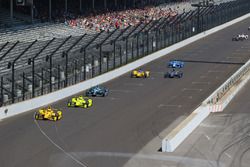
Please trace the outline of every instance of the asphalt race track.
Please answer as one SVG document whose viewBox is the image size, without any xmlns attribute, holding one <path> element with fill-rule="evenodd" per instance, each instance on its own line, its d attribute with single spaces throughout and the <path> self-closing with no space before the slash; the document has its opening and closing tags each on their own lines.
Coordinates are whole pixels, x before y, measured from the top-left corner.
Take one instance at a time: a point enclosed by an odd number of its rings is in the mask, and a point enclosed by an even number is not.
<svg viewBox="0 0 250 167">
<path fill-rule="evenodd" d="M 140 79 L 130 78 L 130 74 L 126 74 L 105 84 L 110 90 L 110 96 L 103 98 L 94 98 L 94 105 L 91 109 L 67 108 L 66 106 L 68 99 L 62 100 L 52 106 L 63 110 L 63 119 L 57 122 L 41 121 L 35 121 L 33 117 L 34 111 L 29 112 L 12 118 L 0 121 L 0 167 L 79 167 L 83 166 L 96 167 L 110 167 L 133 166 L 153 167 L 147 160 L 151 160 L 157 163 L 159 157 L 163 157 L 167 154 L 159 152 L 161 145 L 161 140 L 171 128 L 173 124 L 182 120 L 190 113 L 209 95 L 231 75 L 249 59 L 250 47 L 250 41 L 231 42 L 232 36 L 242 32 L 246 32 L 249 25 L 250 18 L 242 22 L 194 43 L 173 53 L 146 65 L 142 69 L 151 70 L 151 77 L 148 79 Z M 185 76 L 181 79 L 164 79 L 163 75 L 169 69 L 165 66 L 170 59 L 180 59 L 186 61 L 183 71 Z M 133 158 L 145 160 L 139 163 L 128 163 Z M 160 165 L 164 165 L 168 159 Z M 146 150 L 142 154 L 141 150 Z"/>
<path fill-rule="evenodd" d="M 249 138 L 250 132 L 250 111 L 249 113 L 250 103 L 249 101 L 250 97 L 249 91 L 250 87 L 250 81 L 240 92 L 233 100 L 223 112 L 216 113 L 210 114 L 210 116 L 204 121 L 199 126 L 176 151 L 174 156 L 179 157 L 189 157 L 189 159 L 184 159 L 179 162 L 178 167 L 186 167 L 190 166 L 195 167 L 201 167 L 197 160 L 203 160 L 202 167 L 249 167 L 250 161 L 250 142 Z M 195 160 L 190 162 L 190 159 Z"/>
</svg>

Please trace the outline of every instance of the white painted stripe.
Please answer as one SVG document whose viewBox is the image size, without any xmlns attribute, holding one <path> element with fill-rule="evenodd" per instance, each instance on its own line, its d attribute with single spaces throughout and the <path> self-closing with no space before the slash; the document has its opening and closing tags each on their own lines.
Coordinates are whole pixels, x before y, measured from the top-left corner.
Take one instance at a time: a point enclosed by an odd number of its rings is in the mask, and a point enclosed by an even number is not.
<svg viewBox="0 0 250 167">
<path fill-rule="evenodd" d="M 210 82 L 192 82 L 192 84 L 203 84 L 208 85 L 212 83 Z"/>
<path fill-rule="evenodd" d="M 181 108 L 182 106 L 183 105 L 179 105 L 169 104 L 162 104 L 158 105 L 158 108 L 167 107 L 176 107 Z"/>
<path fill-rule="evenodd" d="M 206 140 L 210 140 L 210 137 L 206 134 L 203 135 L 208 139 Z"/>
<path fill-rule="evenodd" d="M 202 91 L 204 89 L 192 88 L 183 88 L 182 91 Z"/>
<path fill-rule="evenodd" d="M 229 157 L 231 160 L 232 158 L 233 157 L 229 154 L 225 152 L 225 155 Z"/>
<path fill-rule="evenodd" d="M 208 73 L 223 73 L 225 71 L 219 70 L 209 70 Z"/>
<path fill-rule="evenodd" d="M 192 158 L 183 156 L 177 156 L 164 154 L 160 153 L 156 154 L 148 153 L 135 153 L 117 152 L 72 152 L 71 154 L 77 155 L 79 157 L 83 159 L 87 158 L 102 157 L 107 157 L 112 158 L 116 157 L 120 158 L 124 158 L 132 160 L 134 159 L 139 160 L 139 159 L 146 160 L 151 160 L 171 162 L 176 162 L 187 161 L 200 165 L 200 164 L 209 163 L 213 165 L 214 166 L 216 166 L 216 161 L 200 159 L 196 158 Z M 129 162 L 129 165 L 125 164 L 124 167 L 127 166 L 131 166 L 131 162 Z M 139 164 L 135 165 L 133 166 L 139 166 L 137 165 Z M 172 165 L 168 166 L 169 167 Z"/>
</svg>

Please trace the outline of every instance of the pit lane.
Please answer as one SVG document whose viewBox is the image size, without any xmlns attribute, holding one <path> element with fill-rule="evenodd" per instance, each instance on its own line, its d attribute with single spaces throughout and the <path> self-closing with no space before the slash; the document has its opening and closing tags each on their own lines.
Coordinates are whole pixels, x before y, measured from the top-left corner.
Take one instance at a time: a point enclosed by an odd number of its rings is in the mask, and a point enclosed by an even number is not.
<svg viewBox="0 0 250 167">
<path fill-rule="evenodd" d="M 169 130 L 165 131 L 174 121 L 179 120 L 180 121 L 190 113 L 210 94 L 249 59 L 250 47 L 250 41 L 231 42 L 231 37 L 242 32 L 246 32 L 250 19 L 247 19 L 224 30 L 191 44 L 149 64 L 141 68 L 152 72 L 150 79 L 130 79 L 130 74 L 126 74 L 105 84 L 110 90 L 110 95 L 106 98 L 94 98 L 94 106 L 86 110 L 77 108 L 66 108 L 67 99 L 60 101 L 52 106 L 63 110 L 63 119 L 57 123 L 46 121 L 34 121 L 33 117 L 34 111 L 23 114 L 0 122 L 0 166 L 7 167 L 23 166 L 30 167 L 58 166 L 62 167 L 87 166 L 93 167 L 114 166 L 116 167 L 123 166 L 142 149 L 148 145 L 154 139 L 162 139 Z M 180 59 L 186 61 L 183 71 L 185 76 L 181 79 L 165 79 L 163 76 L 168 69 L 165 64 L 171 59 Z M 153 143 L 146 153 L 153 154 L 157 156 L 164 156 L 164 154 L 159 152 L 161 142 Z M 150 159 L 146 155 L 144 159 Z"/>
</svg>

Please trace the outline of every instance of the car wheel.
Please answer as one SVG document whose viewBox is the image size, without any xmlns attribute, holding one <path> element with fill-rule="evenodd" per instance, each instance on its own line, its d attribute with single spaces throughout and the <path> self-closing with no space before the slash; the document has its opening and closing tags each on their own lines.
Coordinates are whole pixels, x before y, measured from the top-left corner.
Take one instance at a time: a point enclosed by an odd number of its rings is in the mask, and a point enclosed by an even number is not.
<svg viewBox="0 0 250 167">
<path fill-rule="evenodd" d="M 36 120 L 40 119 L 39 118 L 38 114 L 36 114 L 35 117 Z"/>
</svg>

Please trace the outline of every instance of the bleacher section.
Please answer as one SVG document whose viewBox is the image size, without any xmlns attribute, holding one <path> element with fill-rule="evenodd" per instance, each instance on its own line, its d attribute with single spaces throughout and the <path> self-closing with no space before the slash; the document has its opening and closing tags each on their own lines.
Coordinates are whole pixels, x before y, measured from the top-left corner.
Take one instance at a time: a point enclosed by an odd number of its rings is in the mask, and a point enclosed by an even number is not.
<svg viewBox="0 0 250 167">
<path fill-rule="evenodd" d="M 13 26 L 24 25 L 26 22 L 25 21 L 21 19 L 17 19 L 15 16 L 11 22 L 10 13 L 8 10 L 1 8 L 0 9 L 0 29 L 3 28 L 7 28 Z"/>
<path fill-rule="evenodd" d="M 7 29 L 0 29 L 0 34 L 1 38 L 0 39 L 0 43 L 5 43 L 7 40 L 8 42 L 23 41 L 28 42 L 36 40 L 41 40 L 43 41 L 50 40 L 53 38 L 64 38 L 68 36 L 78 36 L 82 35 L 87 32 L 79 28 L 72 28 L 61 23 L 60 24 L 44 23 L 40 23 L 42 24 L 38 24 L 32 25 L 15 27 Z"/>
</svg>

